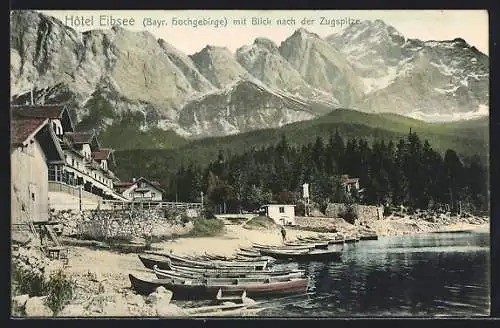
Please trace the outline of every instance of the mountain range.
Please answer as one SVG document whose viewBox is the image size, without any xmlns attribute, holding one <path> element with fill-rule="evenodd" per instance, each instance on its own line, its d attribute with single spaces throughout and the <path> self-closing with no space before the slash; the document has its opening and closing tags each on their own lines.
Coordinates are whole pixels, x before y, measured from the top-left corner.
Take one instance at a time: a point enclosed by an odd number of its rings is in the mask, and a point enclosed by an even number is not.
<svg viewBox="0 0 500 328">
<path fill-rule="evenodd" d="M 438 41 L 424 41 L 406 38 L 395 29 L 379 19 L 349 26 L 341 32 L 323 38 L 302 28 L 297 30 L 279 45 L 268 39 L 261 37 L 233 53 L 226 48 L 208 45 L 195 54 L 185 54 L 164 40 L 155 38 L 150 32 L 134 32 L 118 27 L 107 30 L 95 30 L 79 33 L 55 18 L 33 11 L 12 11 L 11 16 L 10 56 L 11 96 L 13 103 L 29 103 L 31 89 L 36 103 L 69 103 L 77 122 L 93 122 L 95 127 L 104 131 L 128 115 L 140 113 L 144 129 L 172 130 L 181 136 L 191 138 L 232 135 L 262 129 L 280 127 L 294 122 L 316 119 L 340 108 L 349 108 L 372 113 L 389 112 L 432 121 L 444 121 L 473 118 L 489 114 L 489 57 L 461 39 Z M 95 99 L 103 99 L 112 109 L 111 113 L 99 115 L 99 108 L 90 108 L 89 103 L 96 103 Z"/>
</svg>

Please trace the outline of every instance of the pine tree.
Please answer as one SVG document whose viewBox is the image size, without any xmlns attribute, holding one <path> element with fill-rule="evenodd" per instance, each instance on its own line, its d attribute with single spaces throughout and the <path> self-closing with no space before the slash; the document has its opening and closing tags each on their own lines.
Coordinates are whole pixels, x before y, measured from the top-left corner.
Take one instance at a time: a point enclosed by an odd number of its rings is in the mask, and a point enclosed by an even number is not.
<svg viewBox="0 0 500 328">
<path fill-rule="evenodd" d="M 458 156 L 454 150 L 448 149 L 445 154 L 444 161 L 444 165 L 446 170 L 447 176 L 448 196 L 450 200 L 450 208 L 454 211 L 458 211 L 459 207 L 460 198 L 462 185 L 462 174 L 464 173 L 463 166 Z"/>
</svg>

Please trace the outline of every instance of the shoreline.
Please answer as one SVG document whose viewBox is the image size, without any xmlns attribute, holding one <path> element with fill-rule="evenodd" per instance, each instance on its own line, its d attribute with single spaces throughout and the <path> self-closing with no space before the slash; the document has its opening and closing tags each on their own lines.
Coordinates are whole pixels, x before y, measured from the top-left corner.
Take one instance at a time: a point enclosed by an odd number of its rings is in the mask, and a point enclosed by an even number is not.
<svg viewBox="0 0 500 328">
<path fill-rule="evenodd" d="M 149 317 L 166 315 L 183 316 L 182 308 L 178 304 L 185 306 L 182 302 L 173 301 L 167 305 L 163 304 L 161 311 L 150 299 L 136 294 L 130 287 L 129 274 L 133 274 L 143 278 L 156 278 L 154 273 L 144 267 L 138 258 L 137 253 L 122 253 L 108 249 L 97 249 L 85 246 L 67 246 L 68 250 L 69 265 L 64 268 L 64 272 L 76 282 L 75 294 L 73 300 L 56 316 L 145 316 Z M 225 232 L 219 236 L 209 237 L 181 237 L 173 240 L 153 243 L 152 248 L 161 252 L 172 252 L 178 255 L 189 255 L 196 256 L 207 254 L 225 256 L 232 256 L 239 247 L 249 247 L 254 242 L 272 245 L 282 245 L 282 239 L 279 229 L 247 229 L 241 225 L 225 225 Z M 369 228 L 375 230 L 380 237 L 405 235 L 410 236 L 428 233 L 462 231 L 489 232 L 489 223 L 473 224 L 463 222 L 445 225 L 432 223 L 426 224 L 418 220 L 402 219 L 386 219 L 370 223 Z M 293 241 L 299 237 L 336 235 L 332 233 L 316 232 L 287 228 L 287 239 Z M 354 233 L 366 228 L 366 225 L 353 225 L 341 220 L 337 227 L 337 233 Z M 171 314 L 163 314 L 166 305 Z"/>
</svg>

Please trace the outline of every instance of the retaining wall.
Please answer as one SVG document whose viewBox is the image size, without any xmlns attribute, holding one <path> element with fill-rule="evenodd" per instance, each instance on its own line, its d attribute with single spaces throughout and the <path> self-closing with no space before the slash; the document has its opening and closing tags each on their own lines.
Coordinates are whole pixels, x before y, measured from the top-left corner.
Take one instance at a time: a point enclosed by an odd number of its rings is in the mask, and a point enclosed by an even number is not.
<svg viewBox="0 0 500 328">
<path fill-rule="evenodd" d="M 99 240 L 105 238 L 118 238 L 122 237 L 128 239 L 136 237 L 144 238 L 153 237 L 162 237 L 186 233 L 190 231 L 192 227 L 192 223 L 188 220 L 185 211 L 172 209 L 129 209 L 125 210 L 99 210 L 73 211 L 69 210 L 59 211 L 53 211 L 50 215 L 52 220 L 62 223 L 63 229 L 63 235 L 71 236 L 76 235 L 80 236 L 85 235 L 87 238 Z"/>
<path fill-rule="evenodd" d="M 373 206 L 367 205 L 353 204 L 352 206 L 354 214 L 356 215 L 359 222 L 367 222 L 381 219 L 383 218 L 384 206 Z M 345 204 L 337 203 L 329 203 L 326 209 L 325 213 L 327 217 L 335 218 L 340 217 L 346 212 L 347 208 Z"/>
</svg>

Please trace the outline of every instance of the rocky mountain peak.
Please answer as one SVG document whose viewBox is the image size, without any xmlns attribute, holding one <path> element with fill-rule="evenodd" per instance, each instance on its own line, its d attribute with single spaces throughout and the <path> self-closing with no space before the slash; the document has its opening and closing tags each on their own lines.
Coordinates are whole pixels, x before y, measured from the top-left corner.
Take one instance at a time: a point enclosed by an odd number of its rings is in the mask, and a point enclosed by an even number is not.
<svg viewBox="0 0 500 328">
<path fill-rule="evenodd" d="M 222 88 L 237 81 L 243 76 L 248 75 L 248 73 L 236 60 L 235 56 L 225 47 L 207 45 L 200 51 L 190 56 L 201 74 L 213 85 L 218 88 Z"/>
<path fill-rule="evenodd" d="M 279 53 L 278 50 L 278 46 L 271 40 L 267 38 L 261 37 L 257 38 L 256 38 L 254 42 L 254 45 L 265 49 L 271 52 L 275 53 Z"/>
</svg>

